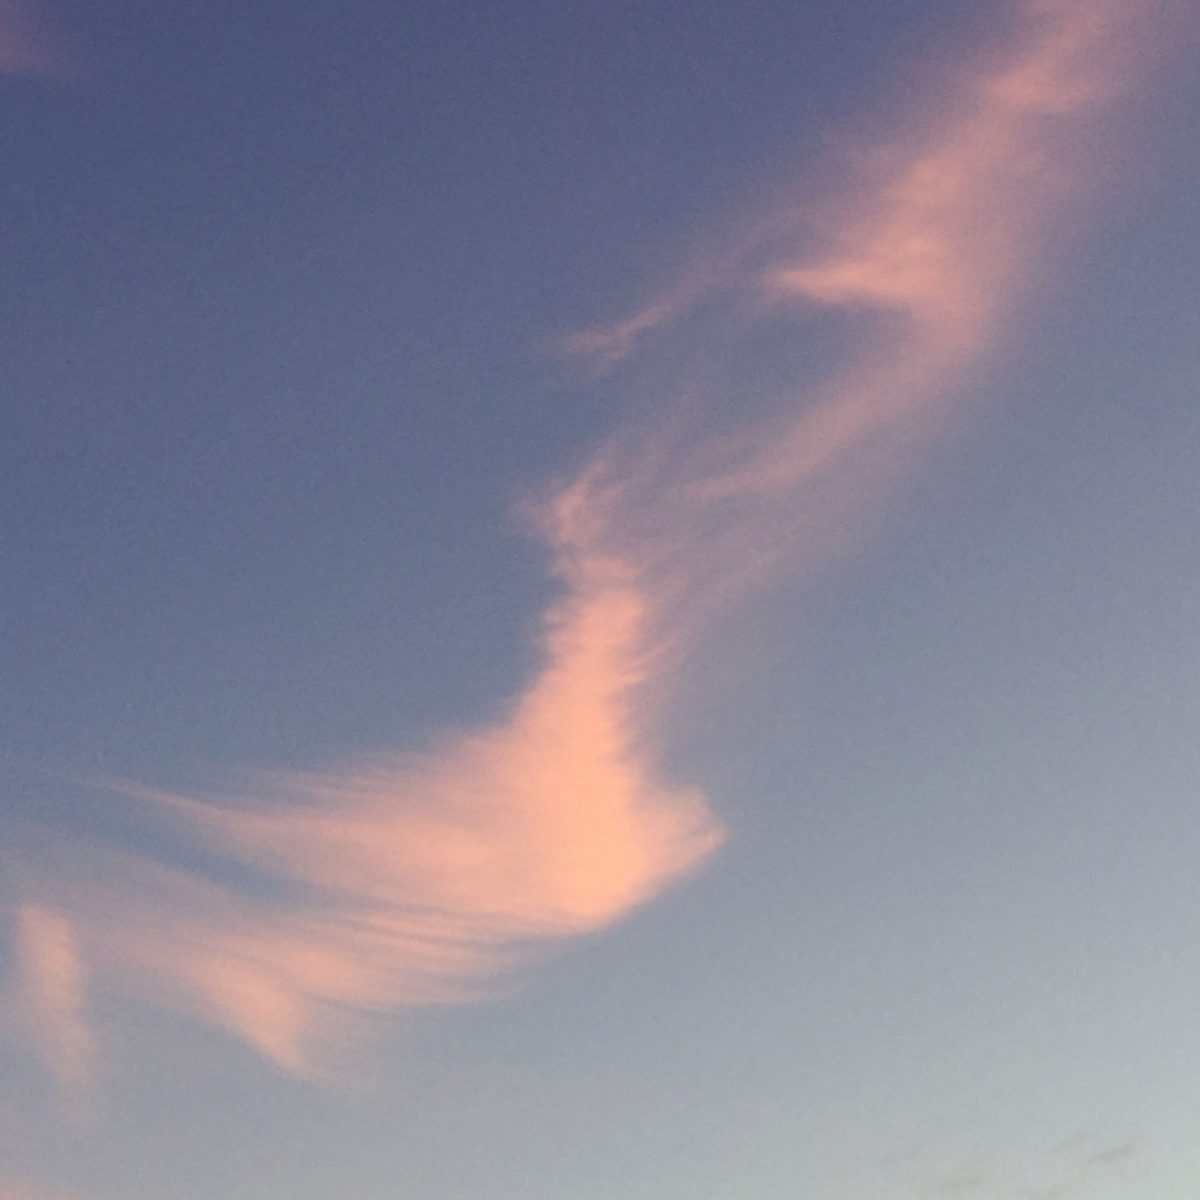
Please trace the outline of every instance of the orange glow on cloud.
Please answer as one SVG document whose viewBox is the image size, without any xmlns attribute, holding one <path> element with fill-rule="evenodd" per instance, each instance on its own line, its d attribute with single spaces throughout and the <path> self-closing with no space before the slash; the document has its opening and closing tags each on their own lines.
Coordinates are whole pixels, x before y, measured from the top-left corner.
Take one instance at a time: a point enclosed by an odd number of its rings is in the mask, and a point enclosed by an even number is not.
<svg viewBox="0 0 1200 1200">
<path fill-rule="evenodd" d="M 941 425 L 954 383 L 993 343 L 1028 278 L 1053 217 L 1086 180 L 1067 150 L 1087 115 L 1115 89 L 1146 11 L 1141 5 L 1064 0 L 1031 4 L 1013 49 L 962 70 L 932 112 L 862 160 L 862 171 L 821 225 L 823 247 L 759 246 L 611 327 L 578 333 L 570 346 L 608 366 L 627 360 L 714 295 L 748 295 L 759 308 L 802 313 L 807 306 L 858 308 L 879 318 L 848 363 L 810 393 L 732 434 L 621 452 L 614 440 L 578 479 L 553 494 L 538 513 L 564 592 L 543 621 L 543 666 L 496 726 L 447 738 L 436 748 L 314 774 L 267 773 L 250 783 L 244 796 L 216 803 L 137 788 L 216 851 L 262 874 L 263 895 L 133 859 L 119 861 L 111 888 L 61 885 L 72 921 L 35 907 L 24 916 L 25 986 L 62 1040 L 44 1051 L 65 1077 L 81 1072 L 87 1044 L 77 1020 L 81 952 L 104 989 L 125 990 L 227 1027 L 288 1071 L 310 1070 L 326 1026 L 340 1013 L 474 999 L 535 941 L 602 929 L 711 855 L 723 833 L 700 796 L 658 778 L 651 739 L 682 645 L 720 598 L 760 581 L 777 561 L 812 556 L 844 539 L 864 505 L 876 504 L 917 443 Z"/>
</svg>

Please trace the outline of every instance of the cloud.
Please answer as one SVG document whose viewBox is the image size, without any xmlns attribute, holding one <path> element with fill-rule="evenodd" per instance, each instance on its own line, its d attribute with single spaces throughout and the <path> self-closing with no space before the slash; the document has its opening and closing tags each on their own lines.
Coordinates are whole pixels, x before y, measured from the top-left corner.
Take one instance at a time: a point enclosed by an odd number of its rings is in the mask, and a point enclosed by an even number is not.
<svg viewBox="0 0 1200 1200">
<path fill-rule="evenodd" d="M 1115 1166 L 1132 1158 L 1138 1152 L 1138 1139 L 1130 1137 L 1111 1145 L 1102 1146 L 1092 1151 L 1086 1158 L 1083 1164 L 1085 1168 L 1106 1168 Z"/>
<path fill-rule="evenodd" d="M 72 922 L 60 912 L 35 904 L 23 904 L 17 912 L 15 937 L 17 969 L 21 985 L 15 1004 L 17 1021 L 62 1084 L 76 1087 L 88 1081 L 93 1050 L 92 1039 L 84 1018 L 84 993 L 85 973 Z"/>
<path fill-rule="evenodd" d="M 981 1192 L 988 1187 L 988 1177 L 978 1169 L 964 1167 L 951 1172 L 934 1184 L 931 1189 L 931 1194 L 940 1197 L 950 1198 L 961 1197 Z"/>
<path fill-rule="evenodd" d="M 504 721 L 491 729 L 452 738 L 427 753 L 384 758 L 323 774 L 264 773 L 231 805 L 134 788 L 220 852 L 248 864 L 288 890 L 287 902 L 269 902 L 192 875 L 125 857 L 101 860 L 85 875 L 123 881 L 122 885 L 78 889 L 69 902 L 109 988 L 128 989 L 225 1026 L 288 1071 L 307 1071 L 326 1024 L 342 1011 L 460 1002 L 486 994 L 485 982 L 540 940 L 598 930 L 643 902 L 709 855 L 722 833 L 699 796 L 655 779 L 637 720 L 637 694 L 647 672 L 646 601 L 624 563 L 593 552 L 572 496 L 564 492 L 548 513 L 567 594 L 544 618 L 544 667 Z"/>
<path fill-rule="evenodd" d="M 549 548 L 562 593 L 542 620 L 542 667 L 495 725 L 449 736 L 422 753 L 393 754 L 316 773 L 267 772 L 216 798 L 128 786 L 229 866 L 218 875 L 110 852 L 102 868 L 44 873 L 37 892 L 35 915 L 24 967 L 25 992 L 46 1010 L 47 1056 L 68 1077 L 85 1057 L 77 1019 L 79 962 L 86 957 L 98 989 L 135 995 L 226 1027 L 287 1071 L 310 1071 L 325 1036 L 351 1014 L 479 999 L 538 944 L 606 927 L 706 860 L 724 836 L 702 796 L 661 776 L 655 745 L 686 652 L 726 605 L 781 567 L 813 562 L 853 544 L 921 445 L 946 425 L 961 378 L 994 345 L 1046 248 L 1051 229 L 1088 182 L 1087 155 L 1075 152 L 1092 119 L 1134 69 L 1148 7 L 1092 0 L 1027 4 L 1012 44 L 947 69 L 938 93 L 895 134 L 856 156 L 853 177 L 825 205 L 795 198 L 628 318 L 568 338 L 568 349 L 625 372 L 632 391 L 655 392 L 655 410 L 601 447 L 586 468 L 531 506 L 531 519 Z M 763 327 L 797 338 L 818 311 L 853 320 L 845 358 L 814 383 L 796 375 L 792 351 L 764 348 Z M 699 362 L 663 390 L 664 362 Z"/>
<path fill-rule="evenodd" d="M 1065 1200 L 1090 1193 L 1097 1182 L 1118 1178 L 1139 1150 L 1139 1139 L 1131 1136 L 1111 1142 L 1096 1133 L 1082 1132 L 1060 1141 L 1044 1151 L 1016 1150 L 1011 1146 L 1004 1153 L 993 1147 L 984 1158 L 977 1150 L 952 1167 L 932 1153 L 915 1148 L 880 1159 L 882 1165 L 903 1169 L 902 1182 L 909 1194 L 941 1198 L 977 1196 L 1022 1197 L 1026 1200 Z"/>
<path fill-rule="evenodd" d="M 1021 1193 L 1033 1200 L 1060 1200 L 1087 1192 L 1097 1179 L 1118 1177 L 1135 1157 L 1140 1149 L 1140 1139 L 1131 1135 L 1116 1141 L 1105 1141 L 1101 1136 L 1090 1133 L 1082 1133 L 1057 1144 L 1045 1156 L 1044 1173 L 1051 1175 L 1051 1181 L 1036 1187 L 1026 1187 Z"/>
<path fill-rule="evenodd" d="M 853 178 L 823 202 L 803 194 L 740 247 L 740 260 L 720 273 L 721 290 L 775 308 L 790 306 L 799 322 L 814 308 L 844 310 L 878 317 L 876 336 L 866 336 L 850 364 L 814 393 L 791 397 L 778 419 L 716 449 L 730 461 L 722 471 L 705 461 L 697 486 L 712 497 L 780 496 L 841 465 L 844 458 L 883 434 L 941 416 L 940 403 L 969 366 L 995 341 L 1064 211 L 1097 171 L 1084 152 L 1088 120 L 1127 81 L 1154 25 L 1153 6 L 1062 1 L 1027 4 L 1015 46 L 943 73 L 923 119 L 910 117 L 901 133 L 856 153 Z M 691 277 L 677 290 L 654 298 L 633 316 L 576 337 L 574 348 L 609 360 L 627 357 L 635 344 L 678 323 L 718 289 L 699 289 Z M 775 230 L 809 230 L 800 247 L 777 244 Z M 707 331 L 708 320 L 702 313 L 694 325 Z"/>
</svg>

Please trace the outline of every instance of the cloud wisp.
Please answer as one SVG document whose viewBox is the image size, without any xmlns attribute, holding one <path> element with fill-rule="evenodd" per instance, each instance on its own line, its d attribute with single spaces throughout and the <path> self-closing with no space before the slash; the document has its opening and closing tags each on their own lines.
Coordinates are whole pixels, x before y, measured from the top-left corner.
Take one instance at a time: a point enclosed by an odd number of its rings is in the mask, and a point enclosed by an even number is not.
<svg viewBox="0 0 1200 1200">
<path fill-rule="evenodd" d="M 409 1005 L 458 1003 L 485 994 L 484 985 L 537 941 L 597 930 L 652 896 L 715 849 L 722 833 L 698 795 L 656 781 L 637 728 L 635 695 L 644 678 L 644 601 L 622 565 L 589 551 L 568 504 L 559 503 L 558 563 L 568 594 L 545 616 L 544 669 L 497 727 L 450 739 L 431 752 L 386 758 L 325 774 L 265 774 L 248 785 L 246 795 L 226 805 L 130 787 L 218 850 L 260 871 L 287 899 L 263 899 L 188 873 L 124 856 L 95 862 L 87 875 L 121 882 L 72 888 L 66 901 L 102 986 L 133 991 L 225 1026 L 288 1071 L 309 1071 L 326 1026 L 340 1014 Z"/>
<path fill-rule="evenodd" d="M 1140 1139 L 1134 1135 L 1113 1140 L 1096 1133 L 1084 1132 L 1072 1136 L 1046 1149 L 1023 1148 L 985 1154 L 979 1149 L 949 1163 L 930 1152 L 914 1149 L 879 1161 L 903 1169 L 893 1187 L 899 1187 L 905 1194 L 943 1200 L 960 1197 L 1000 1197 L 1027 1200 L 1065 1200 L 1091 1194 L 1097 1185 L 1125 1181 L 1141 1150 Z"/>
<path fill-rule="evenodd" d="M 224 1026 L 288 1071 L 311 1070 L 326 1031 L 352 1014 L 486 996 L 500 973 L 540 942 L 603 928 L 709 857 L 724 834 L 701 796 L 660 777 L 654 743 L 680 657 L 723 606 L 785 565 L 808 562 L 853 540 L 921 444 L 943 427 L 962 376 L 994 345 L 1056 223 L 1089 180 L 1076 145 L 1137 65 L 1136 49 L 1154 23 L 1148 6 L 1104 0 L 1044 0 L 1024 6 L 1012 44 L 951 68 L 936 99 L 907 118 L 903 130 L 860 155 L 853 178 L 828 206 L 789 201 L 737 250 L 616 324 L 575 334 L 568 348 L 637 379 L 662 379 L 660 344 L 676 355 L 729 347 L 716 386 L 681 383 L 650 436 L 617 434 L 582 471 L 533 507 L 562 589 L 543 621 L 541 668 L 495 726 L 449 737 L 431 749 L 311 774 L 266 773 L 223 799 L 137 790 L 199 841 L 260 881 L 244 886 L 130 856 L 113 856 L 92 885 L 46 876 L 24 918 L 25 994 L 39 1000 L 61 1043 L 44 1049 L 63 1076 L 81 1072 L 88 1038 L 79 1019 L 84 972 L 104 991 L 125 991 Z M 854 332 L 842 363 L 812 385 L 789 379 L 786 354 L 763 370 L 759 329 L 802 330 L 818 311 L 844 313 Z"/>
<path fill-rule="evenodd" d="M 17 1019 L 61 1084 L 74 1088 L 86 1083 L 89 1078 L 93 1046 L 84 1016 L 84 971 L 71 921 L 60 912 L 27 902 L 18 911 L 16 925 L 17 972 L 21 987 L 15 1007 Z"/>
</svg>

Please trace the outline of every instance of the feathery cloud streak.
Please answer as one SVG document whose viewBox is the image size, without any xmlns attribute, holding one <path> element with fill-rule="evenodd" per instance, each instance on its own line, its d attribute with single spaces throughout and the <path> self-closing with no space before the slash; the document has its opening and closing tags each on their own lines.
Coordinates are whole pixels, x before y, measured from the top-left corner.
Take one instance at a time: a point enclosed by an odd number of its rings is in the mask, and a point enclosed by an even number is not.
<svg viewBox="0 0 1200 1200">
<path fill-rule="evenodd" d="M 266 775 L 259 781 L 257 805 L 222 806 L 141 790 L 219 848 L 255 866 L 289 891 L 287 901 L 268 902 L 189 874 L 123 856 L 98 862 L 86 874 L 121 882 L 102 888 L 71 888 L 67 903 L 102 984 L 134 991 L 228 1027 L 289 1071 L 306 1071 L 323 1025 L 339 1011 L 461 1001 L 480 994 L 478 985 L 510 962 L 518 944 L 601 928 L 649 897 L 713 850 L 721 834 L 698 796 L 657 783 L 639 748 L 632 698 L 642 679 L 643 601 L 620 565 L 579 546 L 569 505 L 560 504 L 559 563 L 569 594 L 546 616 L 546 666 L 503 725 L 448 741 L 435 752 L 384 760 L 325 775 Z"/>
<path fill-rule="evenodd" d="M 534 942 L 595 930 L 615 920 L 706 859 L 723 835 L 701 796 L 659 779 L 652 745 L 674 668 L 694 634 L 725 604 L 784 563 L 803 562 L 841 545 L 950 410 L 954 386 L 996 339 L 1055 220 L 1088 180 L 1071 149 L 1133 70 L 1154 21 L 1149 7 L 1108 0 L 1045 0 L 1025 6 L 1012 44 L 954 70 L 938 99 L 894 137 L 861 156 L 855 178 L 826 210 L 785 205 L 737 248 L 617 325 L 576 334 L 570 348 L 635 373 L 662 340 L 687 349 L 737 341 L 730 331 L 748 331 L 747 349 L 729 349 L 734 370 L 751 364 L 756 324 L 794 313 L 798 329 L 816 308 L 860 312 L 870 318 L 844 363 L 815 386 L 789 385 L 782 366 L 775 372 L 772 407 L 747 394 L 741 426 L 718 435 L 701 387 L 651 437 L 618 435 L 534 513 L 563 589 L 543 622 L 543 667 L 496 726 L 448 738 L 437 748 L 316 774 L 265 773 L 235 797 L 215 802 L 138 789 L 214 850 L 259 873 L 262 887 L 245 888 L 131 857 L 110 857 L 103 887 L 46 878 L 36 889 L 37 918 L 25 978 L 63 1042 L 49 1056 L 68 1075 L 82 1059 L 77 997 L 61 981 L 89 972 L 98 987 L 132 993 L 225 1026 L 288 1071 L 310 1070 L 324 1030 L 350 1012 L 474 999 Z"/>
<path fill-rule="evenodd" d="M 35 904 L 24 904 L 17 914 L 16 944 L 18 977 L 23 985 L 16 1008 L 18 1018 L 61 1083 L 72 1086 L 82 1085 L 88 1078 L 93 1044 L 83 1014 L 84 974 L 71 922 L 62 914 Z"/>
</svg>

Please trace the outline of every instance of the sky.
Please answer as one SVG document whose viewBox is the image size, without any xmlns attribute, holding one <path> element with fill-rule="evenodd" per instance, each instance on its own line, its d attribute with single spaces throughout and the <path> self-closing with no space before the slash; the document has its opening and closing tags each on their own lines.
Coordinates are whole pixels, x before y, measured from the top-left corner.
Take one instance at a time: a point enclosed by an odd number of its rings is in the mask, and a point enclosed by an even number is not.
<svg viewBox="0 0 1200 1200">
<path fill-rule="evenodd" d="M 1182 1200 L 1199 1182 L 1200 684 L 1200 346 L 1196 14 L 1183 0 L 601 2 L 140 4 L 127 0 L 0 0 L 0 128 L 4 141 L 0 620 L 0 1200 Z"/>
</svg>

